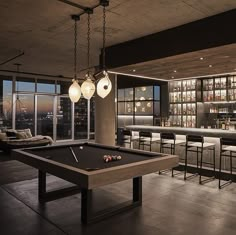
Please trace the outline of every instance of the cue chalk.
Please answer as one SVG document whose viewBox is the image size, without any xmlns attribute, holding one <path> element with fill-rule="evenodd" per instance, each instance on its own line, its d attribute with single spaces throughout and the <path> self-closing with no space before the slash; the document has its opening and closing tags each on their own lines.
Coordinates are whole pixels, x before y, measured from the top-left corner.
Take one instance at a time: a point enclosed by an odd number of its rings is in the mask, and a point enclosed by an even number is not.
<svg viewBox="0 0 236 235">
<path fill-rule="evenodd" d="M 78 161 L 78 160 L 72 148 L 73 147 L 69 147 L 74 158 L 77 163 Z"/>
</svg>

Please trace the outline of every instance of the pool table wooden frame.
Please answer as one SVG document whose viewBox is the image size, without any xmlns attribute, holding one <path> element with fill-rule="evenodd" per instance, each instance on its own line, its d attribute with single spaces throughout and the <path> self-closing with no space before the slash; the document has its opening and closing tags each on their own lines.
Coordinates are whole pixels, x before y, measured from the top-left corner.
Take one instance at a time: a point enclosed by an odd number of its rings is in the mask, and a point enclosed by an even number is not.
<svg viewBox="0 0 236 235">
<path fill-rule="evenodd" d="M 128 149 L 116 146 L 107 146 L 94 143 L 80 143 L 65 145 L 62 147 L 79 146 L 85 144 L 91 146 L 108 148 L 114 150 L 132 153 L 141 153 L 147 157 L 147 160 L 140 161 L 113 167 L 91 171 L 88 171 L 71 166 L 27 152 L 23 149 L 16 149 L 12 151 L 12 157 L 17 160 L 33 167 L 39 170 L 38 185 L 38 196 L 40 201 L 42 202 L 49 198 L 57 197 L 61 192 L 70 192 L 70 190 L 58 190 L 51 192 L 46 192 L 46 173 L 56 176 L 72 183 L 76 184 L 81 192 L 81 221 L 85 224 L 98 221 L 115 214 L 142 204 L 142 176 L 151 173 L 171 168 L 177 166 L 179 161 L 179 156 L 173 155 L 161 154 L 164 156 L 158 157 L 152 157 L 148 158 L 148 155 L 154 154 L 146 151 Z M 91 195 L 92 189 L 106 185 L 126 180 L 129 179 L 133 179 L 133 199 L 129 202 L 115 207 L 111 210 L 104 211 L 95 215 L 91 213 Z M 48 149 L 53 149 L 62 146 L 50 146 L 31 148 L 29 149 Z M 156 153 L 156 155 L 160 155 L 160 153 Z"/>
</svg>

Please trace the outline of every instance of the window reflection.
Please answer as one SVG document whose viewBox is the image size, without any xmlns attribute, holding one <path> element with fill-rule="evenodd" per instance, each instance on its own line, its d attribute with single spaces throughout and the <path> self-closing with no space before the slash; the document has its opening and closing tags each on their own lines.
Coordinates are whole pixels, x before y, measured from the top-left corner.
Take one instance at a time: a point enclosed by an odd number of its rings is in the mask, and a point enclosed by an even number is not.
<svg viewBox="0 0 236 235">
<path fill-rule="evenodd" d="M 38 78 L 37 83 L 37 92 L 47 93 L 51 93 L 51 94 L 55 93 L 55 89 L 56 89 L 55 85 L 55 81 L 43 80 L 39 80 Z"/>
<path fill-rule="evenodd" d="M 17 77 L 16 80 L 16 91 L 23 92 L 35 92 L 35 79 L 21 77 Z"/>
<path fill-rule="evenodd" d="M 0 127 L 3 128 L 11 128 L 12 126 L 12 82 L 11 78 L 5 76 L 1 76 L 0 79 L 0 99 L 1 97 L 0 104 Z"/>
<path fill-rule="evenodd" d="M 25 95 L 17 94 L 16 97 L 15 103 L 14 105 L 16 109 L 16 119 L 15 117 L 16 123 L 16 129 L 25 129 L 29 128 L 30 129 L 32 134 L 34 134 L 34 96 L 33 94 L 29 94 Z"/>
</svg>

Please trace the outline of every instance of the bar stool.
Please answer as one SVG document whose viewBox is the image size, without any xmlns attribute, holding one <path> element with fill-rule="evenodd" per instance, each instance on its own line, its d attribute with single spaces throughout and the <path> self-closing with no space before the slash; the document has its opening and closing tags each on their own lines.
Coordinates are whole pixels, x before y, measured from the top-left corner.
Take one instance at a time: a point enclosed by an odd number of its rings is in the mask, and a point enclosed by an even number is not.
<svg viewBox="0 0 236 235">
<path fill-rule="evenodd" d="M 132 135 L 132 131 L 130 130 L 128 130 L 124 129 L 123 132 L 123 138 L 122 140 L 123 144 L 129 144 L 130 149 L 132 147 L 132 143 L 135 141 L 138 141 L 139 139 L 139 138 L 137 135 L 136 137 Z"/>
<path fill-rule="evenodd" d="M 234 168 L 235 170 L 236 168 L 233 167 L 232 160 L 234 158 L 236 158 L 236 155 L 232 155 L 235 153 L 236 153 L 236 140 L 231 138 L 221 138 L 220 141 L 220 156 L 219 173 L 219 189 L 220 189 L 225 186 L 230 184 L 231 182 L 232 184 L 233 174 L 232 172 Z M 229 180 L 225 183 L 221 185 L 221 178 L 222 174 L 221 170 L 222 166 L 222 157 L 226 157 L 230 158 L 230 180 Z"/>
<path fill-rule="evenodd" d="M 170 149 L 171 153 L 171 154 L 175 154 L 175 150 L 177 145 L 180 145 L 185 143 L 185 140 L 182 140 L 176 139 L 176 137 L 175 133 L 161 133 L 160 135 L 161 139 L 160 146 L 160 152 L 163 153 L 164 151 L 164 149 Z M 172 167 L 171 171 L 172 169 L 172 177 L 174 177 L 174 170 Z M 165 171 L 160 171 L 159 174 L 160 174 Z"/>
<path fill-rule="evenodd" d="M 152 132 L 144 131 L 140 131 L 139 134 L 139 150 L 141 146 L 143 146 L 143 150 L 144 150 L 144 146 L 149 146 L 150 152 L 152 149 L 152 144 L 155 143 L 156 143 L 160 142 L 160 138 L 158 137 L 154 137 L 152 136 Z"/>
<path fill-rule="evenodd" d="M 184 176 L 184 180 L 197 174 L 193 174 L 192 176 L 186 177 L 187 172 L 188 158 L 188 152 L 193 152 L 197 153 L 197 169 L 199 169 L 199 152 L 201 157 L 200 160 L 199 180 L 199 184 L 201 184 L 204 182 L 209 181 L 209 179 L 203 180 L 204 181 L 201 180 L 202 174 L 202 163 L 210 165 L 213 165 L 214 172 L 214 176 L 210 178 L 215 178 L 215 145 L 214 143 L 210 143 L 204 142 L 204 138 L 203 136 L 191 135 L 187 135 L 186 138 L 185 158 Z M 213 151 L 213 163 L 211 162 L 203 162 L 203 154 L 204 150 L 209 150 Z"/>
<path fill-rule="evenodd" d="M 169 149 L 171 150 L 171 154 L 175 154 L 175 151 L 176 145 L 184 144 L 185 142 L 184 140 L 180 140 L 176 139 L 176 137 L 175 133 L 161 133 L 160 135 L 161 139 L 160 148 L 160 152 L 163 152 L 164 149 Z"/>
</svg>

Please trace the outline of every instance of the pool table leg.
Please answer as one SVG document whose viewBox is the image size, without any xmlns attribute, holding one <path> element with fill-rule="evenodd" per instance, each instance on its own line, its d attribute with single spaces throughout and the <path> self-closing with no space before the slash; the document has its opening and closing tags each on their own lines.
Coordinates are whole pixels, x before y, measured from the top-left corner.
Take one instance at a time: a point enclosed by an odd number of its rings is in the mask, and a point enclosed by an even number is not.
<svg viewBox="0 0 236 235">
<path fill-rule="evenodd" d="M 43 200 L 45 198 L 46 192 L 46 172 L 44 172 L 40 170 L 38 172 L 38 198 L 39 200 Z"/>
<path fill-rule="evenodd" d="M 81 189 L 81 221 L 83 224 L 87 224 L 89 221 L 90 216 L 91 218 L 91 209 L 92 197 L 91 193 L 92 195 L 92 190 L 86 189 Z"/>
<path fill-rule="evenodd" d="M 133 202 L 136 203 L 140 203 L 141 206 L 142 202 L 142 178 L 141 176 L 139 177 L 133 178 Z"/>
<path fill-rule="evenodd" d="M 135 207 L 142 205 L 142 176 L 133 178 L 133 196 L 132 200 L 119 204 L 111 208 L 108 208 L 99 212 L 93 213 L 91 212 L 92 202 L 92 190 L 86 189 L 81 189 L 81 221 L 83 224 L 87 224 L 100 221 L 113 215 L 115 215 L 122 212 Z"/>
<path fill-rule="evenodd" d="M 41 203 L 54 200 L 68 196 L 75 194 L 78 194 L 81 190 L 79 186 L 75 185 L 76 186 L 71 186 L 66 188 L 62 188 L 54 190 L 47 192 L 46 183 L 46 172 L 39 170 L 38 173 L 38 198 Z"/>
</svg>

